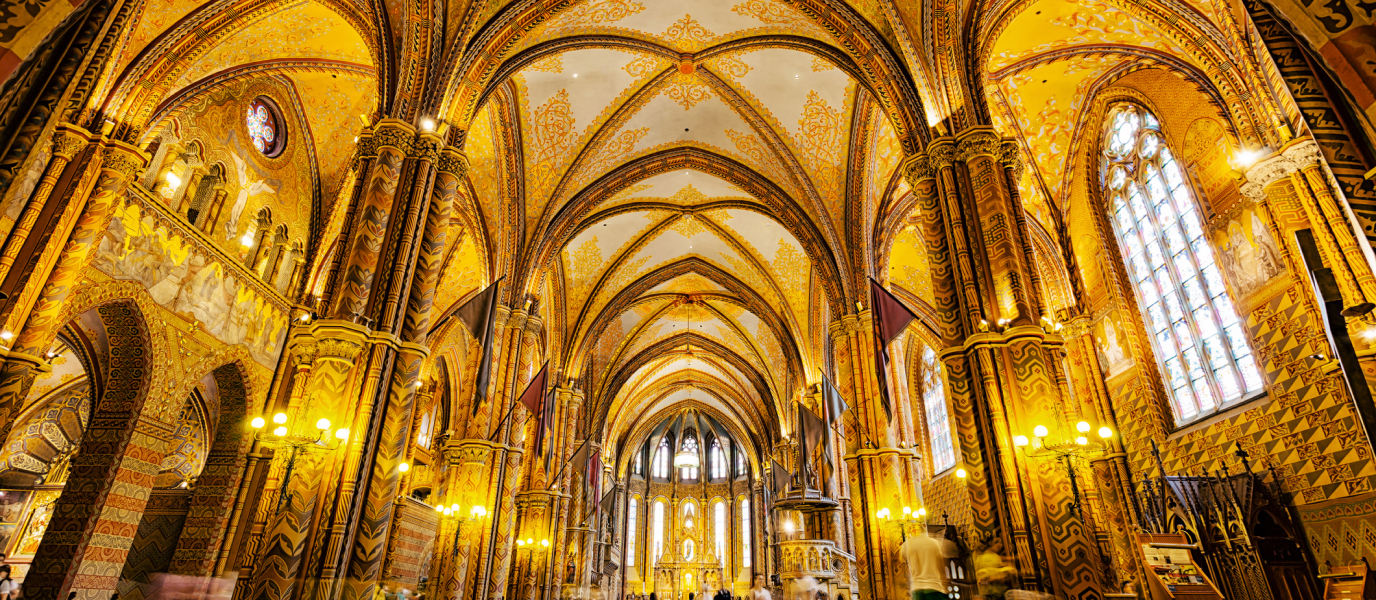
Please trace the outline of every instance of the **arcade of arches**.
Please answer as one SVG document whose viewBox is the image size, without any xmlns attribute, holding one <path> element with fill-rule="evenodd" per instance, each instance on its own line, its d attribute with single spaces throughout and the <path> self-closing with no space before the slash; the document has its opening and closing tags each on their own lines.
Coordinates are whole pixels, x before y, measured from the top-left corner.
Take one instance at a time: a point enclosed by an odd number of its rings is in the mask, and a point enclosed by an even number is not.
<svg viewBox="0 0 1376 600">
<path fill-rule="evenodd" d="M 319 0 L 9 0 L 0 7 L 0 549 L 29 600 L 149 599 L 166 582 L 237 600 L 369 600 L 385 585 L 448 600 L 616 598 L 642 594 L 681 600 L 705 585 L 744 596 L 760 574 L 776 594 L 811 576 L 835 599 L 894 600 L 909 597 L 900 544 L 917 528 L 953 541 L 949 590 L 960 599 L 980 594 L 973 558 L 997 551 L 1023 588 L 1075 599 L 1159 595 L 1160 544 L 1180 543 L 1228 599 L 1315 600 L 1324 573 L 1376 559 L 1376 403 L 1376 16 L 1362 0 Z"/>
</svg>

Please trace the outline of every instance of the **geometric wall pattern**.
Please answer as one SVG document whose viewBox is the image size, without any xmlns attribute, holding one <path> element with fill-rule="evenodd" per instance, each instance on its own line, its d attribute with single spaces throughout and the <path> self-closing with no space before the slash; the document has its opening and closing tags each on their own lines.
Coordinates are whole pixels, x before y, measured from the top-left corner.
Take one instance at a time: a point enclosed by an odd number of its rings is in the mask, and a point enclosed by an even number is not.
<svg viewBox="0 0 1376 600">
<path fill-rule="evenodd" d="M 396 505 L 393 535 L 389 549 L 389 569 L 386 578 L 395 582 L 394 587 L 416 589 L 420 578 L 426 575 L 428 570 L 439 522 L 437 514 L 433 508 L 414 498 L 406 497 Z"/>
<path fill-rule="evenodd" d="M 155 490 L 150 497 L 132 544 L 120 578 L 119 592 L 121 597 L 131 600 L 142 600 L 150 595 L 150 576 L 166 572 L 185 522 L 191 492 L 184 489 Z"/>
</svg>

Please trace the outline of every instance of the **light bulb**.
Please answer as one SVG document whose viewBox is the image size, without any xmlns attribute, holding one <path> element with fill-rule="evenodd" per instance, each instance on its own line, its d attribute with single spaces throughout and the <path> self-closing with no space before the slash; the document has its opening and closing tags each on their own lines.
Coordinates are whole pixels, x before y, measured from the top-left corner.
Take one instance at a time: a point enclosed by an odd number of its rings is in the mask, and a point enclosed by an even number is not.
<svg viewBox="0 0 1376 600">
<path fill-rule="evenodd" d="M 288 433 L 288 429 L 284 426 L 279 426 L 274 429 L 273 432 L 274 435 L 280 437 L 284 436 Z"/>
<path fill-rule="evenodd" d="M 423 131 L 429 132 L 434 130 L 435 123 L 432 119 L 428 118 L 423 118 L 420 122 L 420 126 Z"/>
<path fill-rule="evenodd" d="M 172 172 L 168 172 L 165 177 L 166 180 L 170 186 L 174 189 L 179 188 L 182 182 L 181 178 Z"/>
<path fill-rule="evenodd" d="M 550 543 L 548 539 L 546 538 L 541 540 L 541 545 L 544 547 L 549 547 Z"/>
<path fill-rule="evenodd" d="M 455 503 L 450 506 L 450 509 L 454 512 L 459 512 L 461 508 L 460 504 L 456 503 Z"/>
<path fill-rule="evenodd" d="M 1015 447 L 1024 447 L 1028 445 L 1029 441 L 1027 437 L 1023 435 L 1018 435 L 1013 438 L 1013 443 Z"/>
<path fill-rule="evenodd" d="M 444 508 L 442 513 L 446 516 L 451 516 L 452 514 L 452 510 L 448 508 Z"/>
<path fill-rule="evenodd" d="M 957 478 L 961 479 L 965 479 L 968 475 L 967 471 L 963 468 L 958 468 L 955 473 Z"/>
<path fill-rule="evenodd" d="M 917 514 L 918 517 L 925 517 L 927 513 L 925 507 L 923 508 L 919 508 L 916 514 Z"/>
<path fill-rule="evenodd" d="M 908 506 L 904 506 L 903 508 L 902 506 L 902 511 L 905 516 L 909 515 L 912 513 L 912 509 Z"/>
<path fill-rule="evenodd" d="M 441 505 L 436 505 L 438 506 L 435 506 L 436 511 L 442 513 L 444 512 L 445 507 Z"/>
<path fill-rule="evenodd" d="M 470 509 L 470 513 L 474 518 L 482 517 L 486 515 L 486 511 L 484 507 L 480 505 L 475 505 Z"/>
<path fill-rule="evenodd" d="M 1042 438 L 1046 437 L 1049 433 L 1048 429 L 1042 425 L 1036 425 L 1033 432 L 1035 437 Z"/>
<path fill-rule="evenodd" d="M 316 426 L 318 430 L 324 431 L 330 429 L 330 421 L 326 418 L 321 418 L 316 422 Z"/>
<path fill-rule="evenodd" d="M 0 333 L 0 340 L 9 341 L 14 337 L 11 331 L 5 331 Z"/>
<path fill-rule="evenodd" d="M 1103 439 L 1108 439 L 1112 437 L 1113 433 L 1112 429 L 1106 426 L 1101 426 L 1098 431 L 1098 435 Z"/>
<path fill-rule="evenodd" d="M 403 462 L 397 465 L 397 468 L 400 473 L 405 473 L 409 471 L 410 467 L 409 463 Z"/>
<path fill-rule="evenodd" d="M 525 545 L 525 541 L 524 540 L 520 540 L 518 539 L 516 543 L 517 547 L 521 547 Z"/>
<path fill-rule="evenodd" d="M 240 242 L 243 247 L 251 247 L 254 242 L 254 236 L 251 231 L 246 233 L 241 237 Z"/>
<path fill-rule="evenodd" d="M 287 414 L 279 412 L 274 415 L 272 419 L 274 423 L 279 424 L 285 424 L 287 420 Z"/>
<path fill-rule="evenodd" d="M 531 538 L 527 538 L 526 537 L 525 542 L 528 545 L 532 545 L 533 543 L 533 539 Z"/>
<path fill-rule="evenodd" d="M 341 441 L 346 440 L 349 436 L 349 430 L 346 428 L 339 428 L 335 433 L 335 437 Z"/>
<path fill-rule="evenodd" d="M 1076 424 L 1076 428 L 1079 432 L 1083 433 L 1087 433 L 1092 429 L 1089 423 L 1085 421 L 1081 421 Z"/>
<path fill-rule="evenodd" d="M 264 419 L 260 416 L 254 418 L 251 422 L 251 426 L 255 429 L 260 429 L 264 427 L 266 423 Z"/>
<path fill-rule="evenodd" d="M 1088 444 L 1088 438 L 1084 436 L 1079 436 L 1075 438 L 1075 443 L 1082 446 Z"/>
</svg>

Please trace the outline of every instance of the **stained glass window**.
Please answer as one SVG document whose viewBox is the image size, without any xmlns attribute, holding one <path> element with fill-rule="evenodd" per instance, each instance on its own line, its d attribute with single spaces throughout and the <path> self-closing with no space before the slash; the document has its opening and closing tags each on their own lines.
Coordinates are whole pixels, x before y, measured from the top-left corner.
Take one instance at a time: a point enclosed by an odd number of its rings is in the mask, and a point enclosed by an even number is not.
<svg viewBox="0 0 1376 600">
<path fill-rule="evenodd" d="M 1110 214 L 1153 348 L 1178 421 L 1190 421 L 1262 389 L 1263 383 L 1236 310 L 1227 293 L 1191 189 L 1165 140 L 1157 119 L 1138 105 L 1122 104 L 1111 112 L 1104 147 L 1104 187 Z"/>
<path fill-rule="evenodd" d="M 281 147 L 282 132 L 276 109 L 264 98 L 259 97 L 248 105 L 246 117 L 246 124 L 249 136 L 255 149 L 267 156 L 276 156 Z"/>
<path fill-rule="evenodd" d="M 652 534 L 653 538 L 652 551 L 654 559 L 656 565 L 663 553 L 664 533 L 665 503 L 661 500 L 657 500 L 654 505 L 653 512 L 653 525 Z"/>
<path fill-rule="evenodd" d="M 931 460 L 934 473 L 939 473 L 954 466 L 955 458 L 944 388 L 944 375 L 940 362 L 931 348 L 924 348 L 922 359 L 922 396 L 931 449 Z"/>
<path fill-rule="evenodd" d="M 736 475 L 737 477 L 746 475 L 746 465 L 744 452 L 738 445 L 735 449 Z"/>
<path fill-rule="evenodd" d="M 751 566 L 751 522 L 750 515 L 749 500 L 742 496 L 738 501 L 740 508 L 741 530 L 741 559 L 742 567 L 747 568 Z"/>
<path fill-rule="evenodd" d="M 680 451 L 685 452 L 700 456 L 698 443 L 695 435 L 691 432 L 685 436 Z M 686 480 L 697 480 L 699 472 L 699 467 L 684 467 L 680 469 L 680 478 Z"/>
<path fill-rule="evenodd" d="M 711 477 L 714 479 L 723 479 L 727 477 L 727 463 L 725 454 L 719 441 L 713 440 L 710 454 L 711 466 Z"/>
<path fill-rule="evenodd" d="M 670 451 L 667 439 L 662 440 L 654 456 L 652 464 L 652 477 L 664 479 L 668 478 L 669 474 Z"/>
<path fill-rule="evenodd" d="M 628 567 L 635 567 L 637 531 L 637 498 L 632 497 L 629 501 L 627 524 L 627 534 L 626 563 Z"/>
<path fill-rule="evenodd" d="M 721 564 L 725 565 L 726 547 L 726 538 L 728 511 L 724 502 L 718 501 L 713 505 L 714 519 L 714 536 L 716 557 Z"/>
</svg>

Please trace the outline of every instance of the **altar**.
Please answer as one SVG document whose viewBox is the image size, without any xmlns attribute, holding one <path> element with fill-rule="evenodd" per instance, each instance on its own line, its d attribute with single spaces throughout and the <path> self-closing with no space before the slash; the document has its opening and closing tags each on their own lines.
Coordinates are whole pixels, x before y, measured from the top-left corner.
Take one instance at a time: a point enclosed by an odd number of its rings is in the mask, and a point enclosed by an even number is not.
<svg viewBox="0 0 1376 600">
<path fill-rule="evenodd" d="M 670 551 L 665 553 L 655 565 L 654 574 L 654 590 L 659 600 L 688 600 L 690 593 L 701 594 L 703 589 L 711 590 L 709 595 L 722 587 L 722 565 L 709 545 L 703 544 L 700 533 L 693 525 L 693 520 L 689 517 L 676 536 Z M 705 600 L 696 596 L 694 600 Z"/>
</svg>

